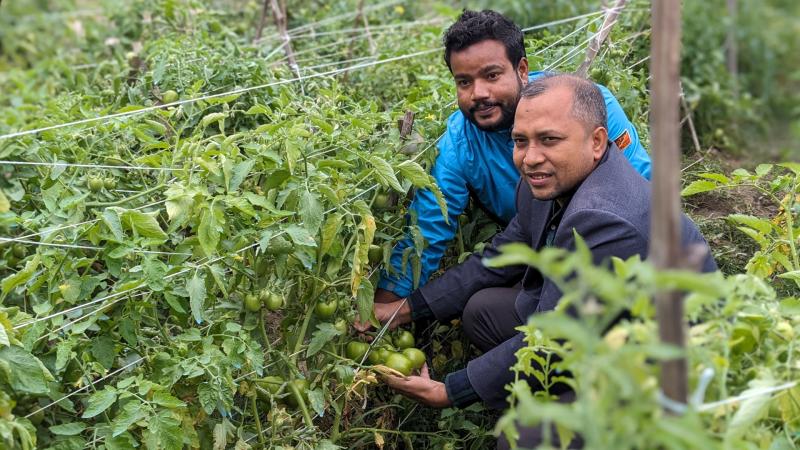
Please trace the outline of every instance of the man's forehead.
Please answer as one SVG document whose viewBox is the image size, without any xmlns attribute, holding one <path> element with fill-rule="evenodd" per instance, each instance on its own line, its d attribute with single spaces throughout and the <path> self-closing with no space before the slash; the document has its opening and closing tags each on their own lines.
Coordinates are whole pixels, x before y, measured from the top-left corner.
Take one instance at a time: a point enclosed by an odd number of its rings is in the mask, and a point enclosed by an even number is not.
<svg viewBox="0 0 800 450">
<path fill-rule="evenodd" d="M 491 65 L 503 67 L 511 65 L 504 44 L 500 41 L 492 39 L 488 39 L 473 44 L 460 50 L 451 52 L 451 63 L 462 64 L 468 64 L 471 70 L 482 70 Z"/>
</svg>

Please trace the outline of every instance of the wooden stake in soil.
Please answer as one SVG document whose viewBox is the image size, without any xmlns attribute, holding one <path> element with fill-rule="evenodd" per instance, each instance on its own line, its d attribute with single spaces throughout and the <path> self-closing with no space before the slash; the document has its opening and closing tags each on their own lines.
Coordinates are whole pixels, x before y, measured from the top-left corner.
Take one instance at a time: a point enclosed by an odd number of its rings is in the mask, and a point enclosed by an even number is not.
<svg viewBox="0 0 800 450">
<path fill-rule="evenodd" d="M 620 12 L 625 6 L 627 0 L 617 0 L 615 4 L 611 9 L 607 10 L 603 23 L 598 34 L 591 41 L 587 49 L 585 59 L 575 73 L 577 75 L 585 78 L 592 63 L 600 49 L 602 44 L 609 34 L 611 29 L 614 25 Z"/>
<path fill-rule="evenodd" d="M 653 162 L 652 199 L 650 258 L 658 269 L 668 269 L 682 266 L 681 235 L 680 179 L 680 80 L 681 0 L 652 0 L 651 83 L 651 127 Z M 657 316 L 661 341 L 684 348 L 683 299 L 679 292 L 665 292 L 656 296 Z M 661 385 L 664 395 L 675 402 L 686 403 L 688 394 L 687 367 L 685 357 L 662 362 Z"/>
</svg>

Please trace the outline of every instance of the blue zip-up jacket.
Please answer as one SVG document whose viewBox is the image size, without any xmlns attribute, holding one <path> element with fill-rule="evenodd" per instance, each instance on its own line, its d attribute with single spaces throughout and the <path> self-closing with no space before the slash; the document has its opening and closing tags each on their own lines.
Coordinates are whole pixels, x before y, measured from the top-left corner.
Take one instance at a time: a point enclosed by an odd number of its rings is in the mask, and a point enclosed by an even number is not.
<svg viewBox="0 0 800 450">
<path fill-rule="evenodd" d="M 432 174 L 447 203 L 449 223 L 444 218 L 432 192 L 421 189 L 416 192 L 410 207 L 416 214 L 418 226 L 427 243 L 421 258 L 421 273 L 419 285 L 424 285 L 430 276 L 439 266 L 440 261 L 448 245 L 455 235 L 459 217 L 467 206 L 471 195 L 504 226 L 516 215 L 515 188 L 520 176 L 512 158 L 514 144 L 509 130 L 491 132 L 483 131 L 471 122 L 458 110 L 448 118 L 446 131 L 438 145 L 439 153 L 432 170 Z M 611 92 L 602 85 L 598 85 L 604 97 L 607 109 L 609 138 L 614 141 L 634 168 L 649 181 L 651 164 L 650 156 L 640 143 L 636 130 Z M 383 270 L 378 287 L 391 291 L 401 297 L 407 297 L 414 288 L 412 265 L 407 263 L 406 270 L 402 270 L 403 253 L 406 248 L 414 246 L 412 238 L 408 236 L 394 247 L 391 257 L 392 271 Z M 545 72 L 530 72 L 529 81 L 542 76 Z"/>
</svg>

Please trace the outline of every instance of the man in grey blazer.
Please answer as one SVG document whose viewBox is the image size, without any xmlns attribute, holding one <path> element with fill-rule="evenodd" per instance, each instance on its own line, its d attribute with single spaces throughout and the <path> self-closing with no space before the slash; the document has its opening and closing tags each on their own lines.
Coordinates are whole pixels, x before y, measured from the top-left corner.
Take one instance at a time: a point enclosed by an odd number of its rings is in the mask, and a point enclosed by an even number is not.
<svg viewBox="0 0 800 450">
<path fill-rule="evenodd" d="M 551 246 L 573 250 L 575 246 L 573 230 L 582 236 L 592 253 L 595 264 L 606 264 L 614 256 L 625 259 L 633 255 L 647 256 L 650 237 L 650 183 L 638 174 L 614 144 L 607 139 L 605 104 L 601 93 L 592 82 L 570 75 L 550 75 L 530 82 L 522 91 L 513 126 L 514 161 L 522 176 L 516 190 L 517 214 L 506 229 L 497 235 L 481 255 L 476 254 L 410 295 L 405 301 L 375 305 L 375 316 L 384 324 L 397 311 L 393 327 L 426 317 L 445 321 L 462 316 L 465 334 L 485 353 L 467 363 L 467 368 L 447 375 L 443 383 L 431 379 L 424 369 L 421 375 L 403 378 L 391 377 L 386 382 L 393 388 L 428 405 L 438 407 L 463 407 L 480 400 L 493 409 L 507 407 L 505 386 L 514 379 L 510 368 L 516 361 L 515 352 L 524 346 L 523 335 L 514 328 L 525 323 L 529 315 L 554 310 L 562 294 L 555 284 L 534 268 L 523 266 L 488 268 L 480 261 L 498 255 L 497 248 L 507 243 L 523 242 L 535 249 Z M 683 216 L 683 245 L 706 243 L 694 224 Z M 717 269 L 709 251 L 702 268 L 705 272 Z M 536 390 L 538 383 L 531 378 L 531 386 Z"/>
</svg>

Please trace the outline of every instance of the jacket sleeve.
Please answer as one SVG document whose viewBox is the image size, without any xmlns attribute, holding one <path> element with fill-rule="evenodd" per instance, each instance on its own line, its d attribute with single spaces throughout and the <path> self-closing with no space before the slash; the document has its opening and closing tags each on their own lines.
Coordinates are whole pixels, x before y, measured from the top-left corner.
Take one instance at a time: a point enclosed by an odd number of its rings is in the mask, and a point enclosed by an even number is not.
<svg viewBox="0 0 800 450">
<path fill-rule="evenodd" d="M 644 178 L 649 180 L 651 177 L 651 160 L 649 155 L 646 150 L 642 145 L 636 129 L 629 119 L 616 98 L 606 87 L 598 84 L 606 104 L 607 114 L 607 127 L 610 140 L 616 143 L 619 148 L 624 154 L 631 164 Z"/>
<path fill-rule="evenodd" d="M 422 250 L 419 286 L 424 285 L 430 276 L 439 266 L 440 261 L 449 243 L 454 238 L 458 223 L 458 218 L 469 203 L 469 192 L 466 179 L 463 174 L 463 165 L 457 163 L 458 156 L 464 152 L 457 147 L 461 142 L 448 131 L 439 143 L 439 154 L 431 173 L 442 193 L 447 205 L 449 223 L 446 222 L 434 195 L 430 190 L 420 189 L 415 192 L 410 208 L 416 216 L 416 222 L 426 243 L 426 247 Z M 413 238 L 409 232 L 406 237 L 395 245 L 390 259 L 391 271 L 383 269 L 378 287 L 388 290 L 401 297 L 407 297 L 415 287 L 413 283 L 413 268 L 409 261 L 403 271 L 403 253 L 407 248 L 415 246 Z"/>
<path fill-rule="evenodd" d="M 513 242 L 529 243 L 530 238 L 528 229 L 520 218 L 525 216 L 518 200 L 518 213 L 504 230 L 496 235 L 489 246 L 485 247 L 482 254 L 472 254 L 461 264 L 448 270 L 444 274 L 413 293 L 412 297 L 423 300 L 433 317 L 439 320 L 447 320 L 460 316 L 469 298 L 476 292 L 482 289 L 490 287 L 511 285 L 520 280 L 527 268 L 521 265 L 496 268 L 489 268 L 483 265 L 482 259 L 499 255 L 498 247 Z M 518 183 L 517 190 L 518 194 L 522 183 Z M 414 318 L 423 317 L 415 313 Z"/>
<path fill-rule="evenodd" d="M 575 250 L 575 242 L 572 231 L 574 229 L 581 235 L 592 253 L 593 263 L 597 265 L 607 263 L 611 256 L 626 258 L 635 254 L 646 255 L 647 245 L 645 238 L 638 233 L 632 224 L 609 212 L 593 210 L 583 210 L 562 219 L 553 246 L 571 250 Z M 507 406 L 505 386 L 514 380 L 514 374 L 510 369 L 516 362 L 516 352 L 525 346 L 523 333 L 519 333 L 513 337 L 468 363 L 467 374 L 472 387 L 481 399 L 491 408 L 503 408 Z M 537 312 L 545 312 L 554 309 L 562 295 L 554 283 L 545 278 L 542 288 Z M 521 376 L 531 384 L 532 389 L 542 389 L 536 378 Z"/>
</svg>

